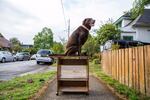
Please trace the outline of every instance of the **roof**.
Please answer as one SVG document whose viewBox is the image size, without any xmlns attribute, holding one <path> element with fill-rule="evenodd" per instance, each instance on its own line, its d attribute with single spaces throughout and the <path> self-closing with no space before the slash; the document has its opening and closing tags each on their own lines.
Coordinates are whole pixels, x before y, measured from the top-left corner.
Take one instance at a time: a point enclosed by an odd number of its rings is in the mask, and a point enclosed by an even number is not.
<svg viewBox="0 0 150 100">
<path fill-rule="evenodd" d="M 139 15 L 135 20 L 133 23 L 133 27 L 142 27 L 140 26 L 145 27 L 150 27 L 150 9 L 144 9 L 144 10 L 143 14 Z"/>
<path fill-rule="evenodd" d="M 1 35 L 0 38 L 0 47 L 9 48 L 11 47 L 11 43 Z"/>
<path fill-rule="evenodd" d="M 127 19 L 131 20 L 131 14 L 128 12 L 126 13 L 119 18 L 119 19 L 114 22 L 114 24 L 116 24 L 120 23 L 123 19 Z"/>
</svg>

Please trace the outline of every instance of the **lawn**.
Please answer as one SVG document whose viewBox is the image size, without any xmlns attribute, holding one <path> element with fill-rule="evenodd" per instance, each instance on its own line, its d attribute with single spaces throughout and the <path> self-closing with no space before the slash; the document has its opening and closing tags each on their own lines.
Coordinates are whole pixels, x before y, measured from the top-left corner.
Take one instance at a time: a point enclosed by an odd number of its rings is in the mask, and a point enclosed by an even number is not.
<svg viewBox="0 0 150 100">
<path fill-rule="evenodd" d="M 37 92 L 44 84 L 45 83 L 49 80 L 51 80 L 54 76 L 56 72 L 52 71 L 50 72 L 42 73 L 32 74 L 21 77 L 15 78 L 9 81 L 0 82 L 0 100 L 25 100 L 30 98 L 36 94 L 34 93 L 38 93 Z"/>
</svg>

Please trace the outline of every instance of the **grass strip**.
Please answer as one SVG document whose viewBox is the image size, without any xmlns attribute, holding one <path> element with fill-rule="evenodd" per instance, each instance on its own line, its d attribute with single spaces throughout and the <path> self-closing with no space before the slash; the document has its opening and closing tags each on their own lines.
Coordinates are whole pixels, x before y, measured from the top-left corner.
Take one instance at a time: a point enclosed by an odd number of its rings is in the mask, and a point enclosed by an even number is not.
<svg viewBox="0 0 150 100">
<path fill-rule="evenodd" d="M 54 77 L 56 72 L 52 71 L 49 72 L 43 73 L 31 74 L 24 76 L 15 78 L 11 80 L 7 81 L 0 82 L 0 100 L 26 100 L 35 95 L 35 92 L 36 94 L 41 87 L 42 89 L 43 84 Z"/>
</svg>

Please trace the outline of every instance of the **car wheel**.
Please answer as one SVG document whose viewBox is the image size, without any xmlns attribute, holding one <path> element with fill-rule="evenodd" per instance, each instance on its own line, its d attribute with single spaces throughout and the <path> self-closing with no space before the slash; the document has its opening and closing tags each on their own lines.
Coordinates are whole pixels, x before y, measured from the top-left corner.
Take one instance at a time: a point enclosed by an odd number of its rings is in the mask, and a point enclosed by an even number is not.
<svg viewBox="0 0 150 100">
<path fill-rule="evenodd" d="M 40 64 L 39 60 L 38 62 L 37 60 L 37 64 Z"/>
<path fill-rule="evenodd" d="M 17 61 L 16 57 L 15 59 L 14 57 L 13 62 Z"/>
<path fill-rule="evenodd" d="M 6 62 L 6 59 L 4 58 L 3 57 L 1 62 L 3 63 Z"/>
<path fill-rule="evenodd" d="M 47 63 L 50 65 L 51 65 L 54 63 L 52 62 Z"/>
</svg>

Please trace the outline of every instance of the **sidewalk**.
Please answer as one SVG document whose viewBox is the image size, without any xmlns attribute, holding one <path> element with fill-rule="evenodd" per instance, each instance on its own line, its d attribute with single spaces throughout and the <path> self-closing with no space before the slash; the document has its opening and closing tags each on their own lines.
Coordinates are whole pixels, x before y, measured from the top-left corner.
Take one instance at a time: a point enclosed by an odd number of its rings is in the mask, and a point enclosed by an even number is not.
<svg viewBox="0 0 150 100">
<path fill-rule="evenodd" d="M 80 93 L 76 94 L 78 93 L 63 93 L 58 96 L 56 96 L 56 80 L 52 82 L 49 86 L 49 87 L 44 95 L 40 98 L 38 99 L 41 100 L 118 100 L 118 98 L 112 93 L 101 83 L 95 78 L 91 76 L 90 77 L 90 90 L 89 95 L 84 94 Z"/>
</svg>

